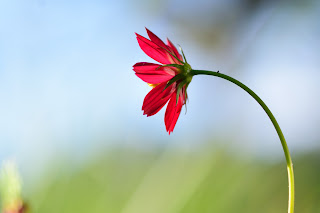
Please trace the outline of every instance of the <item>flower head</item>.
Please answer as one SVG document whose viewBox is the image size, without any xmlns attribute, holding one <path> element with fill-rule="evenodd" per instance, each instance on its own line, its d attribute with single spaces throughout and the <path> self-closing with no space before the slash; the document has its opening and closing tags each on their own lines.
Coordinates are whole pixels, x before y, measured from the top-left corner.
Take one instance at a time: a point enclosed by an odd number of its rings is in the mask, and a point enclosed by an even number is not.
<svg viewBox="0 0 320 213">
<path fill-rule="evenodd" d="M 146 95 L 143 104 L 142 109 L 147 116 L 151 116 L 157 113 L 168 102 L 164 120 L 167 132 L 170 134 L 173 130 L 179 117 L 183 105 L 186 105 L 187 95 L 186 89 L 191 81 L 192 77 L 189 73 L 191 71 L 191 67 L 187 62 L 182 51 L 183 56 L 178 52 L 176 48 L 168 38 L 166 44 L 153 33 L 150 30 L 146 29 L 148 35 L 150 39 L 148 39 L 136 33 L 138 42 L 141 49 L 150 57 L 160 63 L 160 64 L 145 62 L 139 62 L 134 65 L 133 69 L 138 77 L 154 88 Z"/>
</svg>

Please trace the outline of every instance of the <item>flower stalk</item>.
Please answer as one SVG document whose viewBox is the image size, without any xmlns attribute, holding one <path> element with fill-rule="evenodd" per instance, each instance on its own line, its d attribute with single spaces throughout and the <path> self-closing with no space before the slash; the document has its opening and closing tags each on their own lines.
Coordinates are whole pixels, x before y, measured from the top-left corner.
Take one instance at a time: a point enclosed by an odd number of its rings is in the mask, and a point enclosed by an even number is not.
<svg viewBox="0 0 320 213">
<path fill-rule="evenodd" d="M 276 130 L 280 140 L 284 153 L 286 161 L 287 166 L 288 178 L 289 190 L 288 209 L 288 213 L 294 213 L 294 192 L 295 194 L 294 185 L 294 176 L 292 160 L 290 154 L 285 138 L 278 123 L 270 110 L 257 94 L 256 94 L 249 88 L 245 85 L 239 81 L 227 75 L 223 74 L 219 72 L 215 72 L 203 70 L 191 70 L 189 74 L 193 76 L 196 75 L 209 75 L 218 77 L 229 81 L 235 84 L 240 87 L 252 96 L 259 104 L 264 110 L 270 119 L 273 125 Z"/>
</svg>

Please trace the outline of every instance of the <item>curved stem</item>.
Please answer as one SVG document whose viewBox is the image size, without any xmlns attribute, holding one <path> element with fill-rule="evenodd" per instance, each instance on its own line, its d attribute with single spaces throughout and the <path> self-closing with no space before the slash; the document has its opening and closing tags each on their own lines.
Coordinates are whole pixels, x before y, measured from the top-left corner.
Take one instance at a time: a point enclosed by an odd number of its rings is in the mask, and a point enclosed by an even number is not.
<svg viewBox="0 0 320 213">
<path fill-rule="evenodd" d="M 286 159 L 288 176 L 289 192 L 288 209 L 288 213 L 293 213 L 294 211 L 294 177 L 293 166 L 291 158 L 287 144 L 283 134 L 278 123 L 272 113 L 266 105 L 260 98 L 260 97 L 253 92 L 253 91 L 243 84 L 237 80 L 231 77 L 221 73 L 203 70 L 191 70 L 190 74 L 192 75 L 192 76 L 201 74 L 215 76 L 229 81 L 235 84 L 243 89 L 248 93 L 257 101 L 267 114 L 268 115 L 278 134 L 284 153 Z"/>
</svg>

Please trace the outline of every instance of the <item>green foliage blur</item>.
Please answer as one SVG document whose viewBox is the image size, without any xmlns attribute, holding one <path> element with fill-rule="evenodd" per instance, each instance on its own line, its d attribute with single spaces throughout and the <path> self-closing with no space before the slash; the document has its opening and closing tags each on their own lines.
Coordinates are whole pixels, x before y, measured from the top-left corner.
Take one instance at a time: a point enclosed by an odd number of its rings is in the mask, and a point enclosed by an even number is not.
<svg viewBox="0 0 320 213">
<path fill-rule="evenodd" d="M 25 193 L 32 213 L 96 213 L 194 213 L 198 212 L 205 213 L 219 212 L 224 213 L 244 212 L 249 213 L 282 213 L 287 212 L 288 186 L 285 160 L 273 163 L 242 156 L 236 156 L 232 153 L 222 150 L 203 149 L 203 150 L 184 151 L 172 149 L 156 150 L 119 149 L 115 148 L 111 151 L 105 152 L 93 160 L 75 168 L 67 163 L 69 161 L 62 161 L 49 168 L 46 174 L 39 183 L 37 188 Z M 315 213 L 320 212 L 320 157 L 316 153 L 299 156 L 294 156 L 296 186 L 296 212 L 310 212 Z"/>
</svg>

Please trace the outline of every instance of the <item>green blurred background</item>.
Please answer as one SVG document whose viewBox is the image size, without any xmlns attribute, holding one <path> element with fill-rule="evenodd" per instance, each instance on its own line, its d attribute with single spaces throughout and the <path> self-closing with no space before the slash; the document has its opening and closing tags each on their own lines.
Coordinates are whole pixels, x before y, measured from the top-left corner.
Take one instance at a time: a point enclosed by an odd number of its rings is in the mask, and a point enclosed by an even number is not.
<svg viewBox="0 0 320 213">
<path fill-rule="evenodd" d="M 287 181 L 284 163 L 270 163 L 246 157 L 242 157 L 228 153 L 224 149 L 208 150 L 209 145 L 205 150 L 192 150 L 187 151 L 175 150 L 161 150 L 150 152 L 131 149 L 115 149 L 102 154 L 94 160 L 81 165 L 78 170 L 71 166 L 66 166 L 64 160 L 49 169 L 38 185 L 25 195 L 31 207 L 32 212 L 120 212 L 127 213 L 198 212 L 272 212 L 276 213 L 287 212 Z M 319 182 L 320 174 L 319 154 L 314 153 L 307 155 L 295 156 L 296 200 L 296 212 L 320 212 L 319 198 L 320 186 Z"/>
<path fill-rule="evenodd" d="M 106 0 L 55 1 L 51 0 L 2 0 L 0 7 L 0 161 L 15 160 L 23 180 L 23 196 L 32 212 L 98 212 L 119 213 L 238 212 L 287 212 L 288 189 L 286 165 L 279 139 L 266 115 L 257 103 L 243 91 L 228 82 L 208 76 L 195 77 L 189 87 L 188 113 L 182 112 L 174 132 L 168 137 L 163 122 L 164 110 L 149 119 L 141 114 L 142 102 L 150 87 L 137 78 L 132 70 L 132 65 L 141 61 L 154 62 L 138 47 L 134 31 L 146 37 L 145 26 L 164 40 L 167 36 L 175 44 L 181 45 L 191 66 L 196 69 L 218 70 L 241 81 L 254 91 L 264 100 L 276 117 L 285 135 L 294 163 L 296 182 L 296 212 L 320 213 L 320 148 L 319 144 L 320 106 L 320 86 L 318 82 L 320 62 L 320 2 L 316 0 L 226 0 L 169 1 L 123 0 L 116 1 Z"/>
</svg>

